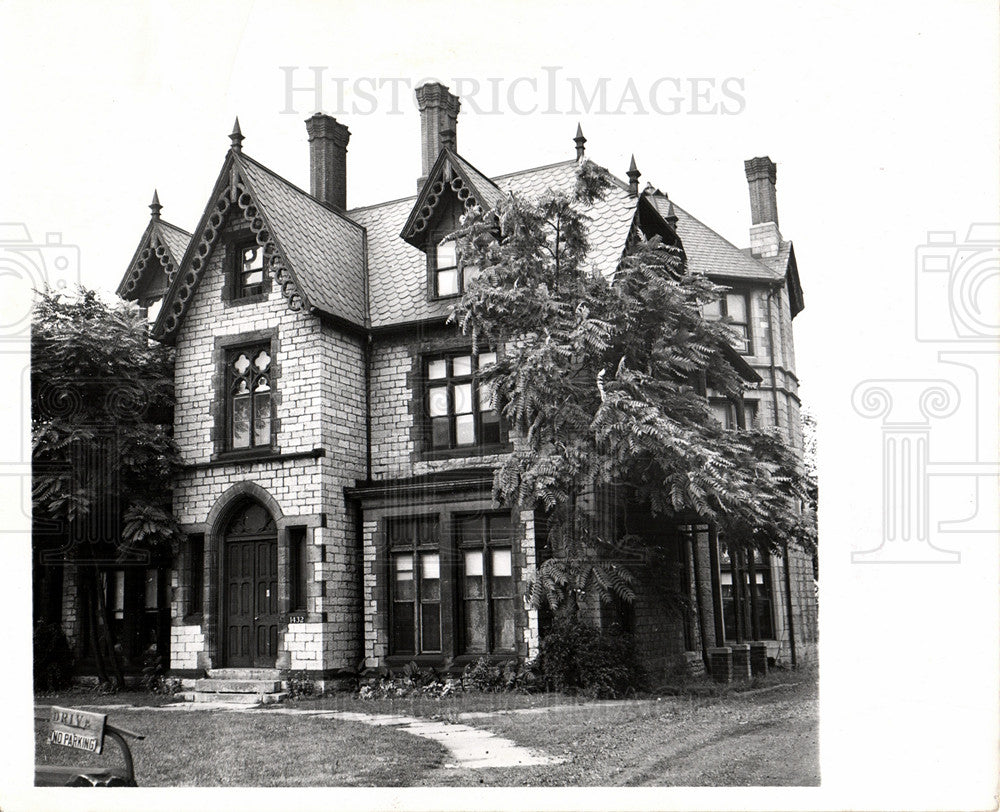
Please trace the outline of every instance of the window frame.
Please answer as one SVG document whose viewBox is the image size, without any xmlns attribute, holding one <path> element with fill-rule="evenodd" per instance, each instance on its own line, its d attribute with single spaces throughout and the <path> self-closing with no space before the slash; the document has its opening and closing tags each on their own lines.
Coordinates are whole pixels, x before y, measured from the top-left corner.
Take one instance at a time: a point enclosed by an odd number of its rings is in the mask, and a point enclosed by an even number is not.
<svg viewBox="0 0 1000 812">
<path fill-rule="evenodd" d="M 280 383 L 281 370 L 279 333 L 276 327 L 232 335 L 216 337 L 214 343 L 216 364 L 212 388 L 212 437 L 214 450 L 211 461 L 231 460 L 251 460 L 272 457 L 280 454 L 279 437 L 282 423 L 278 415 L 278 406 L 281 402 Z M 267 348 L 270 355 L 271 444 L 238 448 L 233 448 L 229 438 L 230 426 L 230 403 L 229 392 L 230 380 L 228 361 L 232 351 L 254 348 L 259 345 Z"/>
<path fill-rule="evenodd" d="M 192 533 L 187 536 L 187 561 L 188 599 L 185 619 L 194 618 L 199 618 L 203 615 L 205 575 L 204 559 L 205 549 L 205 533 Z"/>
<path fill-rule="evenodd" d="M 425 456 L 461 456 L 481 454 L 494 450 L 501 451 L 507 443 L 507 433 L 498 408 L 482 409 L 482 383 L 480 373 L 482 356 L 493 355 L 496 361 L 501 355 L 494 350 L 475 351 L 469 346 L 424 352 L 418 359 L 422 389 L 419 395 L 421 405 L 422 449 Z M 466 415 L 472 415 L 473 442 L 458 444 L 458 418 Z M 455 387 L 470 385 L 470 411 L 455 412 Z M 434 419 L 448 418 L 448 445 L 435 445 L 434 430 Z M 432 391 L 446 388 L 446 413 L 437 415 L 433 414 Z M 454 359 L 468 356 L 470 360 L 470 373 L 454 375 Z M 446 363 L 444 377 L 431 378 L 430 371 L 431 364 L 442 360 Z M 495 423 L 495 439 L 484 440 L 486 422 L 483 417 L 493 414 L 490 424 Z"/>
<path fill-rule="evenodd" d="M 271 278 L 268 272 L 268 257 L 250 230 L 242 229 L 230 233 L 225 243 L 226 280 L 223 289 L 223 300 L 230 305 L 242 305 L 265 301 L 271 292 Z M 257 249 L 260 255 L 262 279 L 259 285 L 253 285 L 254 290 L 248 291 L 244 290 L 243 277 L 243 252 L 251 247 Z"/>
<path fill-rule="evenodd" d="M 470 514 L 455 514 L 452 518 L 453 532 L 457 563 L 457 571 L 455 581 L 455 602 L 458 609 L 456 623 L 456 654 L 466 657 L 492 656 L 516 656 L 518 647 L 517 632 L 517 599 L 518 581 L 514 564 L 515 525 L 507 513 L 500 512 L 479 512 Z M 485 645 L 483 649 L 471 649 L 467 638 L 466 621 L 467 603 L 473 600 L 481 601 L 484 607 Z M 508 551 L 510 564 L 510 580 L 509 595 L 498 597 L 494 595 L 493 552 L 502 550 Z M 478 598 L 466 598 L 466 552 L 481 552 L 482 597 Z M 496 639 L 501 635 L 496 626 L 495 603 L 499 601 L 510 601 L 513 626 L 513 639 L 510 648 L 502 648 Z M 471 520 L 481 521 L 481 538 L 463 542 L 461 535 L 462 524 Z M 494 538 L 492 532 L 492 519 L 508 519 L 508 533 L 507 537 Z"/>
<path fill-rule="evenodd" d="M 225 445 L 227 451 L 237 453 L 270 452 L 275 444 L 274 417 L 274 375 L 273 370 L 274 358 L 270 342 L 257 342 L 249 344 L 232 346 L 225 351 L 225 389 L 224 393 L 225 407 Z M 235 398 L 234 387 L 239 381 L 248 378 L 250 382 L 248 395 L 249 401 L 248 446 L 236 446 L 234 440 L 234 420 L 233 415 Z M 257 376 L 267 375 L 267 388 L 266 393 L 268 400 L 267 431 L 267 442 L 256 442 L 256 408 L 258 394 L 255 390 Z M 251 366 L 246 373 L 235 373 L 233 366 L 236 360 L 240 355 L 247 356 Z M 268 354 L 268 363 L 264 369 L 256 370 L 256 360 L 262 351 Z"/>
<path fill-rule="evenodd" d="M 444 657 L 446 649 L 446 582 L 445 573 L 446 557 L 442 548 L 442 536 L 439 516 L 399 516 L 386 519 L 385 534 L 385 565 L 387 589 L 387 653 L 391 658 Z M 396 603 L 408 603 L 413 605 L 412 637 L 413 645 L 411 652 L 398 647 Z M 438 559 L 438 600 L 425 601 L 423 596 L 422 557 L 426 555 L 436 555 Z M 410 555 L 413 589 L 413 600 L 397 600 L 397 585 L 395 562 L 397 556 Z M 438 624 L 438 646 L 435 650 L 424 646 L 424 604 L 437 604 Z M 395 528 L 411 526 L 402 539 L 394 533 Z M 428 537 L 424 538 L 418 529 L 422 524 L 430 527 Z"/>
<path fill-rule="evenodd" d="M 755 355 L 754 346 L 754 337 L 752 327 L 752 297 L 750 289 L 738 288 L 727 288 L 717 301 L 719 308 L 719 317 L 709 316 L 704 317 L 714 321 L 720 321 L 724 319 L 730 319 L 728 296 L 739 296 L 743 301 L 746 318 L 745 322 L 732 320 L 725 322 L 728 327 L 744 328 L 745 334 L 745 347 L 738 346 L 734 347 L 740 355 L 750 357 Z"/>
<path fill-rule="evenodd" d="M 742 607 L 742 617 L 746 618 L 745 626 L 750 630 L 749 638 L 753 639 L 752 605 L 750 594 L 750 576 L 749 555 L 755 555 L 756 560 L 754 566 L 756 576 L 762 589 L 758 593 L 757 603 L 760 610 L 761 640 L 776 640 L 777 629 L 774 617 L 775 597 L 770 555 L 763 553 L 753 553 L 747 550 L 747 563 L 741 570 L 743 596 Z M 733 569 L 730 555 L 724 550 L 720 550 L 720 586 L 724 631 L 724 637 L 727 642 L 736 640 L 735 593 L 733 587 Z"/>
<path fill-rule="evenodd" d="M 709 404 L 717 421 L 722 423 L 723 428 L 732 431 L 739 430 L 736 410 L 737 406 L 730 399 L 710 397 Z M 745 421 L 747 430 L 758 428 L 759 414 L 758 401 L 754 399 L 745 399 L 743 403 Z M 719 421 L 715 410 L 721 406 L 726 408 L 725 420 Z"/>
</svg>

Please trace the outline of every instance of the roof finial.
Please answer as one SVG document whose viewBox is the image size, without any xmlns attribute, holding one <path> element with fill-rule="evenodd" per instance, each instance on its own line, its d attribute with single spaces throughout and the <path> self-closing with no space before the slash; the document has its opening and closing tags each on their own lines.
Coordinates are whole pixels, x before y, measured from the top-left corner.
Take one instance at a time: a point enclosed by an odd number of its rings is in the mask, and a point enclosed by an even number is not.
<svg viewBox="0 0 1000 812">
<path fill-rule="evenodd" d="M 574 140 L 576 147 L 576 157 L 578 161 L 584 157 L 586 139 L 583 134 L 581 125 L 578 123 L 576 134 L 573 140 Z"/>
<path fill-rule="evenodd" d="M 641 174 L 637 168 L 635 158 L 633 153 L 627 175 L 629 179 L 629 194 L 632 196 L 638 196 L 638 180 Z"/>
<path fill-rule="evenodd" d="M 242 152 L 242 142 L 244 139 L 240 126 L 238 116 L 237 116 L 234 123 L 233 131 L 230 135 L 231 143 L 231 149 L 237 152 Z"/>
<path fill-rule="evenodd" d="M 154 220 L 159 220 L 162 207 L 159 201 L 157 190 L 155 188 L 151 204 L 149 206 L 151 213 L 151 218 Z"/>
</svg>

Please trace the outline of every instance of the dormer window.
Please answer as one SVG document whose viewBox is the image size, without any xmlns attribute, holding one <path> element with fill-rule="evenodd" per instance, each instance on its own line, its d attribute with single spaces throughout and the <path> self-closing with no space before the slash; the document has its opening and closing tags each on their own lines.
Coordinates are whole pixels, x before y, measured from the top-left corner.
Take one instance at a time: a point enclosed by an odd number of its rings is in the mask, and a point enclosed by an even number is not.
<svg viewBox="0 0 1000 812">
<path fill-rule="evenodd" d="M 457 253 L 457 246 L 454 239 L 447 238 L 437 244 L 434 249 L 433 264 L 434 296 L 443 297 L 459 295 L 463 292 L 462 275 L 459 267 Z"/>
<path fill-rule="evenodd" d="M 436 299 L 462 295 L 465 291 L 467 284 L 477 275 L 479 270 L 477 266 L 462 261 L 458 254 L 457 241 L 449 234 L 442 237 L 440 234 L 431 240 L 431 246 L 427 253 L 429 270 L 431 296 Z"/>
</svg>

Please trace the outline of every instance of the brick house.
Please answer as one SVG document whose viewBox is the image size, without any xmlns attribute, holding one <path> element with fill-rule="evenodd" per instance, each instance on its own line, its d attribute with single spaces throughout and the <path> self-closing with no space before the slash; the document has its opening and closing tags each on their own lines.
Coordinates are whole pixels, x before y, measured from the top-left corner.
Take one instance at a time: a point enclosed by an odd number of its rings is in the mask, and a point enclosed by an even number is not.
<svg viewBox="0 0 1000 812">
<path fill-rule="evenodd" d="M 218 667 L 304 670 L 322 680 L 359 664 L 465 663 L 481 656 L 531 657 L 539 644 L 540 613 L 525 601 L 527 576 L 544 550 L 544 531 L 530 512 L 513 517 L 491 501 L 492 468 L 510 448 L 510 438 L 475 384 L 477 368 L 492 359 L 444 321 L 465 280 L 447 237 L 464 211 L 475 205 L 488 209 L 510 190 L 528 196 L 572 186 L 585 140 L 578 129 L 575 159 L 488 179 L 457 151 L 459 100 L 440 84 L 419 87 L 422 167 L 417 196 L 352 210 L 346 202 L 347 127 L 318 113 L 308 120 L 310 191 L 301 190 L 244 153 L 238 125 L 201 219 L 191 235 L 161 219 L 159 200 L 118 292 L 154 313 L 153 338 L 176 346 L 175 435 L 186 466 L 173 494 L 173 507 L 187 537 L 170 564 L 158 569 L 160 609 L 169 605 L 169 661 L 172 674 L 191 678 Z M 796 448 L 803 447 L 791 322 L 804 305 L 792 245 L 780 236 L 775 200 L 775 165 L 766 157 L 745 162 L 753 213 L 749 249 L 738 249 L 650 185 L 640 192 L 635 164 L 590 211 L 593 267 L 612 274 L 632 229 L 638 226 L 683 246 L 691 270 L 731 287 L 714 312 L 729 316 L 746 338 L 733 354 L 756 386 L 740 404 L 712 401 L 720 420 L 732 426 L 746 422 L 778 426 Z M 812 657 L 816 639 L 816 607 L 810 559 L 797 551 L 756 561 L 730 561 L 708 526 L 651 530 L 670 534 L 677 554 L 670 574 L 642 591 L 627 619 L 648 667 L 659 672 L 699 664 L 714 648 L 750 639 L 765 641 L 767 655 L 782 659 Z M 685 610 L 662 599 L 657 586 L 688 596 Z M 66 601 L 63 622 L 72 638 L 76 618 Z"/>
</svg>

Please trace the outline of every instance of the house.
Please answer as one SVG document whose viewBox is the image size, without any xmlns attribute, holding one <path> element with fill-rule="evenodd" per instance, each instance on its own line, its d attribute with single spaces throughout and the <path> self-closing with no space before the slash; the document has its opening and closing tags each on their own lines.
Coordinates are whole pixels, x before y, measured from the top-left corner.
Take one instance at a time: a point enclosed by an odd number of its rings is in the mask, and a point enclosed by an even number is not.
<svg viewBox="0 0 1000 812">
<path fill-rule="evenodd" d="M 135 613 L 169 606 L 169 664 L 172 675 L 195 678 L 211 668 L 278 668 L 328 680 L 357 665 L 461 664 L 486 656 L 528 658 L 538 650 L 541 618 L 526 600 L 526 579 L 544 551 L 544 527 L 530 511 L 513 516 L 491 501 L 492 470 L 510 447 L 505 428 L 476 385 L 476 369 L 493 359 L 445 321 L 465 279 L 448 236 L 462 213 L 477 205 L 487 210 L 511 190 L 526 196 L 572 187 L 586 140 L 578 129 L 574 154 L 563 162 L 488 178 L 457 150 L 459 99 L 438 83 L 416 89 L 421 121 L 421 173 L 416 196 L 354 209 L 346 201 L 348 128 L 319 112 L 308 120 L 310 190 L 301 190 L 245 153 L 238 122 L 201 219 L 190 233 L 163 220 L 159 200 L 117 292 L 155 313 L 152 336 L 176 347 L 175 437 L 186 465 L 173 493 L 173 508 L 187 539 L 131 604 Z M 712 313 L 730 318 L 743 337 L 734 353 L 749 379 L 760 381 L 738 409 L 727 400 L 712 403 L 726 425 L 777 425 L 796 448 L 803 448 L 791 321 L 804 306 L 793 247 L 778 231 L 774 162 L 758 157 L 746 162 L 753 218 L 748 249 L 738 249 L 651 185 L 640 191 L 635 164 L 590 211 L 593 267 L 612 274 L 634 227 L 661 234 L 684 248 L 690 269 L 731 288 Z M 763 641 L 757 653 L 781 660 L 811 658 L 816 644 L 816 607 L 809 556 L 799 552 L 748 561 L 728 559 L 709 526 L 653 529 L 671 536 L 675 557 L 668 586 L 689 598 L 682 611 L 644 590 L 627 614 L 639 650 L 653 671 L 699 666 L 736 648 L 738 669 L 745 640 Z M 72 640 L 79 632 L 71 601 L 63 603 L 63 622 Z M 65 573 L 64 595 L 72 592 L 73 572 Z"/>
</svg>

